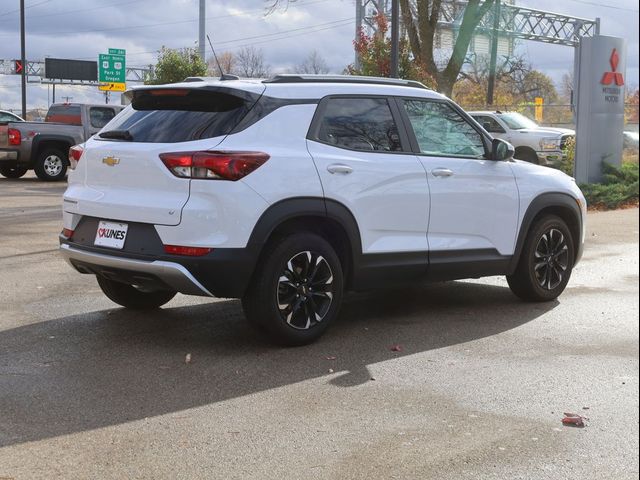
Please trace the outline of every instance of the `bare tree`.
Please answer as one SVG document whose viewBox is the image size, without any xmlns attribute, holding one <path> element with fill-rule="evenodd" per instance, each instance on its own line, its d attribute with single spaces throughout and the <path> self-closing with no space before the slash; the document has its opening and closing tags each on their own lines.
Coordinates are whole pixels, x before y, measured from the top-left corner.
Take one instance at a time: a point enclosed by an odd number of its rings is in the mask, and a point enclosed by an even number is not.
<svg viewBox="0 0 640 480">
<path fill-rule="evenodd" d="M 560 84 L 560 92 L 563 100 L 567 102 L 571 101 L 573 95 L 574 87 L 574 83 L 573 72 L 567 72 L 563 74 Z"/>
<path fill-rule="evenodd" d="M 464 64 L 468 49 L 475 30 L 485 14 L 493 7 L 495 0 L 469 0 L 464 9 L 461 22 L 458 29 L 451 55 L 443 69 L 439 69 L 434 55 L 435 51 L 435 37 L 438 23 L 442 16 L 443 0 L 417 0 L 415 10 L 409 0 L 399 0 L 401 9 L 403 22 L 406 29 L 412 51 L 415 58 L 426 67 L 427 71 L 436 79 L 438 90 L 449 96 Z"/>
<path fill-rule="evenodd" d="M 439 21 L 444 17 L 443 0 L 418 0 L 414 3 L 410 0 L 398 0 L 401 8 L 402 20 L 408 36 L 411 50 L 416 61 L 423 65 L 427 72 L 436 79 L 438 90 L 450 96 L 454 85 L 457 80 L 465 60 L 469 46 L 476 28 L 484 16 L 495 5 L 495 0 L 468 0 L 463 12 L 461 21 L 458 28 L 451 54 L 444 68 L 440 69 L 437 64 L 435 39 Z M 265 0 L 268 14 L 273 12 L 281 5 L 287 6 L 295 0 Z"/>
<path fill-rule="evenodd" d="M 236 55 L 236 73 L 242 77 L 253 78 L 259 78 L 268 77 L 270 74 L 270 66 L 265 63 L 263 51 L 251 46 L 242 48 Z"/>
<path fill-rule="evenodd" d="M 207 62 L 208 70 L 212 76 L 220 76 L 223 74 L 234 74 L 236 70 L 236 60 L 235 55 L 231 52 L 226 51 L 218 55 L 219 67 L 213 56 L 209 58 Z"/>
<path fill-rule="evenodd" d="M 324 59 L 317 50 L 313 50 L 307 57 L 304 61 L 297 65 L 294 69 L 294 73 L 305 74 L 326 74 L 330 71 Z"/>
</svg>

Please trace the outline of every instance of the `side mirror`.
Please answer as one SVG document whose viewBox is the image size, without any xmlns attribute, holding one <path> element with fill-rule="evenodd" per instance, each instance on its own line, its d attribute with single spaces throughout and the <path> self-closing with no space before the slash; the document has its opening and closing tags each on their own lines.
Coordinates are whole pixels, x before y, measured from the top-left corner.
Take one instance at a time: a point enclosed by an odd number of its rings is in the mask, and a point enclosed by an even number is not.
<svg viewBox="0 0 640 480">
<path fill-rule="evenodd" d="M 513 158 L 515 151 L 514 147 L 509 143 L 501 139 L 496 138 L 492 140 L 492 153 L 491 158 L 498 161 L 507 160 Z"/>
</svg>

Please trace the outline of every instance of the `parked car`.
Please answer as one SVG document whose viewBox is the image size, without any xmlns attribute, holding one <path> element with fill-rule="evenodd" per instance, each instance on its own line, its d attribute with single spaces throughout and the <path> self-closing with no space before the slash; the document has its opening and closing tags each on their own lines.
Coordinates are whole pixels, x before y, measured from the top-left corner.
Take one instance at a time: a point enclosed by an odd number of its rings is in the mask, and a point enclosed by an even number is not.
<svg viewBox="0 0 640 480">
<path fill-rule="evenodd" d="M 9 178 L 20 178 L 30 169 L 34 169 L 37 176 L 43 180 L 52 181 L 64 179 L 69 163 L 68 153 L 71 146 L 81 143 L 105 126 L 123 107 L 115 105 L 53 104 L 49 109 L 44 122 L 26 122 L 21 119 L 0 123 L 0 174 Z"/>
<path fill-rule="evenodd" d="M 575 137 L 575 131 L 570 129 L 550 127 L 541 127 L 532 120 L 517 112 L 485 111 L 468 112 L 488 132 L 494 137 L 503 139 L 515 146 L 515 158 L 536 164 L 551 166 L 557 165 L 564 155 L 563 150 L 568 139 Z"/>
<path fill-rule="evenodd" d="M 0 123 L 17 122 L 23 122 L 24 120 L 19 116 L 11 112 L 3 110 L 0 110 Z"/>
<path fill-rule="evenodd" d="M 169 302 L 177 292 L 194 295 L 240 298 L 248 320 L 281 344 L 297 345 L 315 341 L 337 317 L 345 291 L 492 275 L 505 275 L 514 294 L 529 301 L 550 301 L 562 293 L 583 249 L 586 201 L 575 182 L 563 172 L 513 160 L 513 147 L 501 139 L 493 139 L 454 102 L 416 82 L 363 77 L 280 75 L 268 80 L 198 80 L 172 85 L 139 87 L 130 92 L 131 105 L 73 153 L 78 160 L 64 195 L 61 253 L 78 272 L 96 275 L 101 290 L 114 302 L 130 309 L 152 309 Z"/>
</svg>

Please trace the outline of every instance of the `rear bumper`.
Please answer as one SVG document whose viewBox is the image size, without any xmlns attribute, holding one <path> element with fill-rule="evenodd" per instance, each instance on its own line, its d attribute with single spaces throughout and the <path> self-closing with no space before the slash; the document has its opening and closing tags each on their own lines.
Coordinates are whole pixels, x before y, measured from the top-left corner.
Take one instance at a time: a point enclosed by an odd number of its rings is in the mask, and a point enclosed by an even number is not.
<svg viewBox="0 0 640 480">
<path fill-rule="evenodd" d="M 61 244 L 60 249 L 61 254 L 69 264 L 81 273 L 91 273 L 103 275 L 109 278 L 133 281 L 137 278 L 141 284 L 163 284 L 174 290 L 185 294 L 196 295 L 213 296 L 185 267 L 177 263 L 157 260 L 145 261 L 108 255 L 86 251 L 71 247 L 69 244 Z"/>
<path fill-rule="evenodd" d="M 19 156 L 18 152 L 14 150 L 0 150 L 0 162 L 6 162 L 17 163 Z"/>
<path fill-rule="evenodd" d="M 109 279 L 156 289 L 170 289 L 184 294 L 202 296 L 213 296 L 221 298 L 241 298 L 246 290 L 253 273 L 259 249 L 218 249 L 203 257 L 184 257 L 176 255 L 153 256 L 149 255 L 139 255 L 97 247 L 91 247 L 77 244 L 60 235 L 60 252 L 67 262 L 80 273 L 100 275 Z"/>
</svg>

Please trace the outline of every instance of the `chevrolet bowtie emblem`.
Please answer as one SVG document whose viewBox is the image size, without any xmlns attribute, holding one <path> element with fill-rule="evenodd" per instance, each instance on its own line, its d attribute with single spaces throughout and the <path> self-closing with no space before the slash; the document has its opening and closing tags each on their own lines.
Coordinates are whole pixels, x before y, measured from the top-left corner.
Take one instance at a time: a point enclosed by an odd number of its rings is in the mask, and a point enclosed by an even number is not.
<svg viewBox="0 0 640 480">
<path fill-rule="evenodd" d="M 114 166 L 119 164 L 121 159 L 109 156 L 108 157 L 104 157 L 101 162 L 109 166 Z"/>
</svg>

